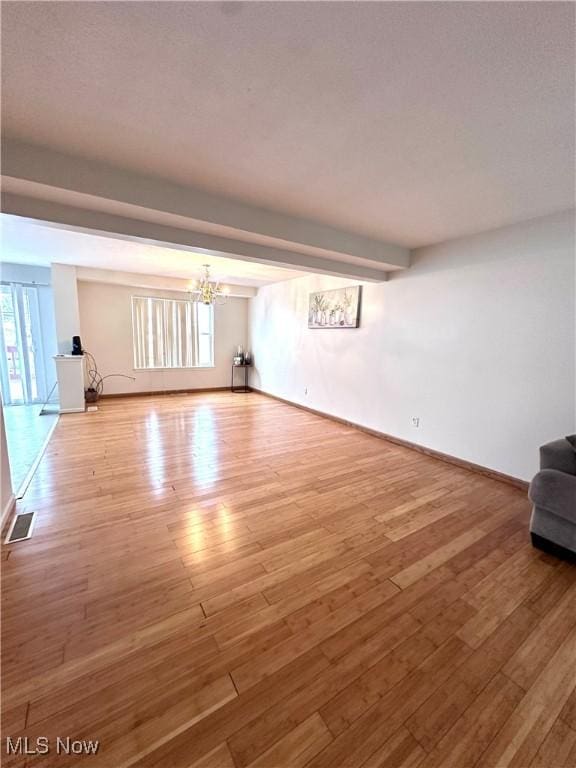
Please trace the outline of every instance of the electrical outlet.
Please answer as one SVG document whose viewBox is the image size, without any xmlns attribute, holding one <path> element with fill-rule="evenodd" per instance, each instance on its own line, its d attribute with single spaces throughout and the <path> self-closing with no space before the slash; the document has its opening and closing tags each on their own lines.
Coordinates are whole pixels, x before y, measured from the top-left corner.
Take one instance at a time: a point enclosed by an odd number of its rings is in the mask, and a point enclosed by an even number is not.
<svg viewBox="0 0 576 768">
<path fill-rule="evenodd" d="M 411 419 L 411 423 L 414 428 L 419 428 L 420 424 L 420 417 L 412 417 Z"/>
</svg>

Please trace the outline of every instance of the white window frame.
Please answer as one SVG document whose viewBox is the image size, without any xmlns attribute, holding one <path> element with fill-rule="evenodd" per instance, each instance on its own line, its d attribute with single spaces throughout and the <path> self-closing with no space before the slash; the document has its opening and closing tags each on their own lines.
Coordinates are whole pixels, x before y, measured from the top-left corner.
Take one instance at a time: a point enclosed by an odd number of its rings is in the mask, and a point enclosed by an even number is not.
<svg viewBox="0 0 576 768">
<path fill-rule="evenodd" d="M 199 345 L 200 335 L 209 336 L 210 338 L 210 356 L 212 361 L 210 365 L 201 365 L 195 367 L 204 368 L 211 368 L 215 367 L 215 363 L 214 324 L 214 305 L 210 305 L 210 329 L 209 333 L 200 333 L 198 326 L 198 319 L 196 315 L 198 346 L 199 351 Z M 196 313 L 199 305 L 195 302 Z"/>
<path fill-rule="evenodd" d="M 210 369 L 215 367 L 214 317 L 214 307 L 210 306 L 210 334 L 202 333 L 211 337 L 210 353 L 211 351 L 211 363 L 203 365 L 185 366 L 166 365 L 162 366 L 137 366 L 135 306 L 134 299 L 141 299 L 157 301 L 165 303 L 191 303 L 193 308 L 194 318 L 194 327 L 196 334 L 196 348 L 199 349 L 198 345 L 200 334 L 198 323 L 197 303 L 184 299 L 176 299 L 156 296 L 140 295 L 133 294 L 131 299 L 132 340 L 133 362 L 133 371 L 168 371 L 187 370 Z"/>
</svg>

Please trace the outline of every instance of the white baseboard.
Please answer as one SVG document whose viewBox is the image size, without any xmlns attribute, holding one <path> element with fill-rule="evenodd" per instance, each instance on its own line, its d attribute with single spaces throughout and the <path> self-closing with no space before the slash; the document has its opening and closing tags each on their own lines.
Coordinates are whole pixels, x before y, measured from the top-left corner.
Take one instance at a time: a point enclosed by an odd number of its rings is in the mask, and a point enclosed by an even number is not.
<svg viewBox="0 0 576 768">
<path fill-rule="evenodd" d="M 0 520 L 0 530 L 3 530 L 5 525 L 13 512 L 16 504 L 16 497 L 12 493 L 2 512 Z"/>
<path fill-rule="evenodd" d="M 59 415 L 57 415 L 52 424 L 36 457 L 33 463 L 19 488 L 15 490 L 15 496 L 17 500 L 22 499 L 41 461 L 50 440 L 59 420 Z"/>
</svg>

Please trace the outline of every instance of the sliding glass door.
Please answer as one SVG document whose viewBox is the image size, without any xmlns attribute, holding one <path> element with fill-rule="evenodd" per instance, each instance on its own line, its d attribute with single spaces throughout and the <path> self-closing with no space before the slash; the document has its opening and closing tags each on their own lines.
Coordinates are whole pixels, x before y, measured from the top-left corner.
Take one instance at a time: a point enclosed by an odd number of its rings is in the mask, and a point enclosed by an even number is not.
<svg viewBox="0 0 576 768">
<path fill-rule="evenodd" d="M 37 287 L 21 284 L 0 284 L 0 378 L 4 405 L 43 403 L 47 395 L 43 359 L 42 338 Z"/>
</svg>

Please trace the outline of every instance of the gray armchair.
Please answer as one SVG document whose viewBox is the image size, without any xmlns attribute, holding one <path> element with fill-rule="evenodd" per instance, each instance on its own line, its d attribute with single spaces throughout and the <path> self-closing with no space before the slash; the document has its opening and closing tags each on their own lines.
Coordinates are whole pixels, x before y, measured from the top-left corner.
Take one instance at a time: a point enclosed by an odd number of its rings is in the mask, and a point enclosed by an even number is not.
<svg viewBox="0 0 576 768">
<path fill-rule="evenodd" d="M 528 495 L 534 506 L 530 524 L 531 539 L 534 546 L 561 557 L 576 560 L 576 436 L 571 436 L 544 445 L 540 449 L 540 471 L 531 482 Z"/>
</svg>

